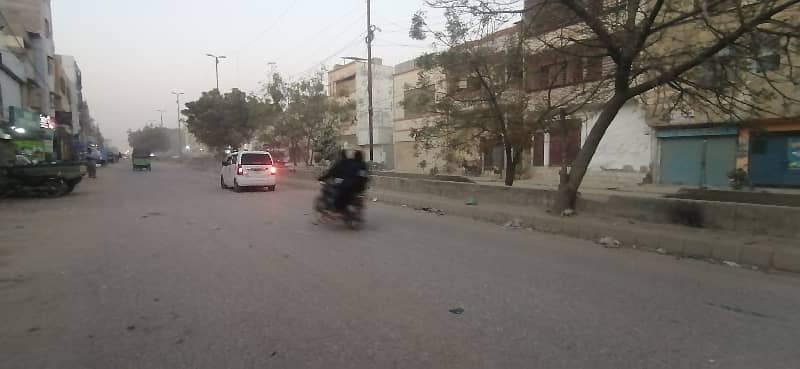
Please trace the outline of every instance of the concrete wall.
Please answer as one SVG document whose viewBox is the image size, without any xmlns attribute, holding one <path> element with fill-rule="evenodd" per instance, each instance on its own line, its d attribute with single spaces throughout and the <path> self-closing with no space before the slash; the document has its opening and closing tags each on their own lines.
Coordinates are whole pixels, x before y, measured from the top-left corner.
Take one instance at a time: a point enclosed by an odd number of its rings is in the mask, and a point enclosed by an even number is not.
<svg viewBox="0 0 800 369">
<path fill-rule="evenodd" d="M 688 217 L 699 219 L 703 228 L 746 233 L 755 235 L 794 238 L 800 238 L 800 229 L 796 223 L 800 216 L 800 208 L 793 207 L 746 204 L 636 196 L 614 195 L 597 195 L 585 194 L 578 200 L 578 211 L 603 217 L 619 217 L 639 222 L 681 224 Z M 529 206 L 541 209 L 549 208 L 553 204 L 556 194 L 555 190 L 496 186 L 420 179 L 383 176 L 373 176 L 371 186 L 379 190 L 383 190 L 424 195 L 432 195 L 459 201 L 463 201 L 471 197 L 478 201 L 477 212 L 481 204 Z M 299 171 L 294 174 L 295 178 L 312 180 L 316 178 L 317 173 Z M 798 242 L 794 247 L 800 247 Z"/>
<path fill-rule="evenodd" d="M 623 107 L 605 134 L 590 164 L 590 170 L 594 171 L 611 170 L 619 170 L 640 172 L 649 168 L 651 164 L 652 140 L 652 129 L 646 124 L 645 110 L 640 108 L 636 102 L 630 102 Z M 599 112 L 588 113 L 588 118 L 584 124 L 582 131 L 581 143 L 583 144 L 599 116 Z"/>
</svg>

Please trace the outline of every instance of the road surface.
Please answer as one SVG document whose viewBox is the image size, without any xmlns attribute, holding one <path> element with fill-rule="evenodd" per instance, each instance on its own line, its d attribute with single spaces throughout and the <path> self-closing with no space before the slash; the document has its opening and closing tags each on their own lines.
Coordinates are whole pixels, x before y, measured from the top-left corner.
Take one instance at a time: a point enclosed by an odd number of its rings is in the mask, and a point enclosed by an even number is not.
<svg viewBox="0 0 800 369">
<path fill-rule="evenodd" d="M 800 368 L 800 279 L 791 275 L 775 275 L 634 251 L 605 249 L 583 241 L 524 231 L 513 231 L 468 220 L 370 203 L 368 228 L 356 233 L 337 226 L 314 226 L 309 209 L 314 192 L 280 184 L 277 192 L 234 193 L 220 189 L 215 174 L 156 162 L 152 173 L 132 172 L 125 162 L 99 171 L 99 179 L 82 183 L 74 195 L 55 200 L 17 199 L 0 201 L 0 366 L 4 368 L 196 368 L 611 368 L 743 368 Z"/>
</svg>

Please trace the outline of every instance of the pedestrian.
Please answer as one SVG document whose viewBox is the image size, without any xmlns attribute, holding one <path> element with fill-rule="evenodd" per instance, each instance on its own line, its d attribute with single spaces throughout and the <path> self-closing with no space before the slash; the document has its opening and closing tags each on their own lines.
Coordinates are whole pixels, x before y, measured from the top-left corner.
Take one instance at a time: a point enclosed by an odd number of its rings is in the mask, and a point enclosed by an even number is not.
<svg viewBox="0 0 800 369">
<path fill-rule="evenodd" d="M 96 169 L 97 161 L 97 156 L 96 151 L 88 147 L 86 156 L 87 164 L 87 172 L 89 178 L 96 178 L 97 167 Z"/>
</svg>

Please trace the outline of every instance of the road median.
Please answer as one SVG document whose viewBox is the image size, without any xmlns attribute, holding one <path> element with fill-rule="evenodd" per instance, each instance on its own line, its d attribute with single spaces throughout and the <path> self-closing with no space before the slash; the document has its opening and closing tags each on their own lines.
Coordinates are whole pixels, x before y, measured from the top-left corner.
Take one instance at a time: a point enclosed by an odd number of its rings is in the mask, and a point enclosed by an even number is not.
<svg viewBox="0 0 800 369">
<path fill-rule="evenodd" d="M 689 227 L 671 224 L 664 224 L 586 213 L 572 217 L 563 217 L 551 215 L 542 207 L 527 205 L 485 203 L 454 199 L 438 195 L 389 190 L 380 186 L 380 182 L 369 190 L 369 198 L 379 203 L 402 206 L 431 213 L 464 217 L 505 226 L 510 229 L 536 231 L 563 235 L 597 242 L 606 237 L 617 242 L 612 247 L 624 247 L 687 258 L 701 259 L 731 266 L 749 267 L 764 270 L 778 270 L 800 273 L 800 250 L 795 239 Z M 318 186 L 309 172 L 282 179 L 290 186 L 314 189 Z"/>
</svg>

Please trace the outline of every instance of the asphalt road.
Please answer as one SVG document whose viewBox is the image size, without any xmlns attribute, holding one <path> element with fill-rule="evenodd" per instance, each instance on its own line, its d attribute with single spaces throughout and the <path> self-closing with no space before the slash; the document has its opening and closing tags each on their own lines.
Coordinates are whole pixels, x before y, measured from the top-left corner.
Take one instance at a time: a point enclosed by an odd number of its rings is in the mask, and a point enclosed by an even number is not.
<svg viewBox="0 0 800 369">
<path fill-rule="evenodd" d="M 74 195 L 56 200 L 18 199 L 0 201 L 0 368 L 211 368 L 655 368 L 800 369 L 800 280 L 797 276 L 768 274 L 628 250 L 608 250 L 583 241 L 524 231 L 512 231 L 468 220 L 370 203 L 368 228 L 356 233 L 340 226 L 314 225 L 309 209 L 314 192 L 280 184 L 276 193 L 255 192 L 238 194 L 220 189 L 215 174 L 158 163 L 152 173 L 133 173 L 125 163 L 99 171 L 99 179 L 82 183 Z M 462 315 L 449 311 L 461 307 Z"/>
</svg>

